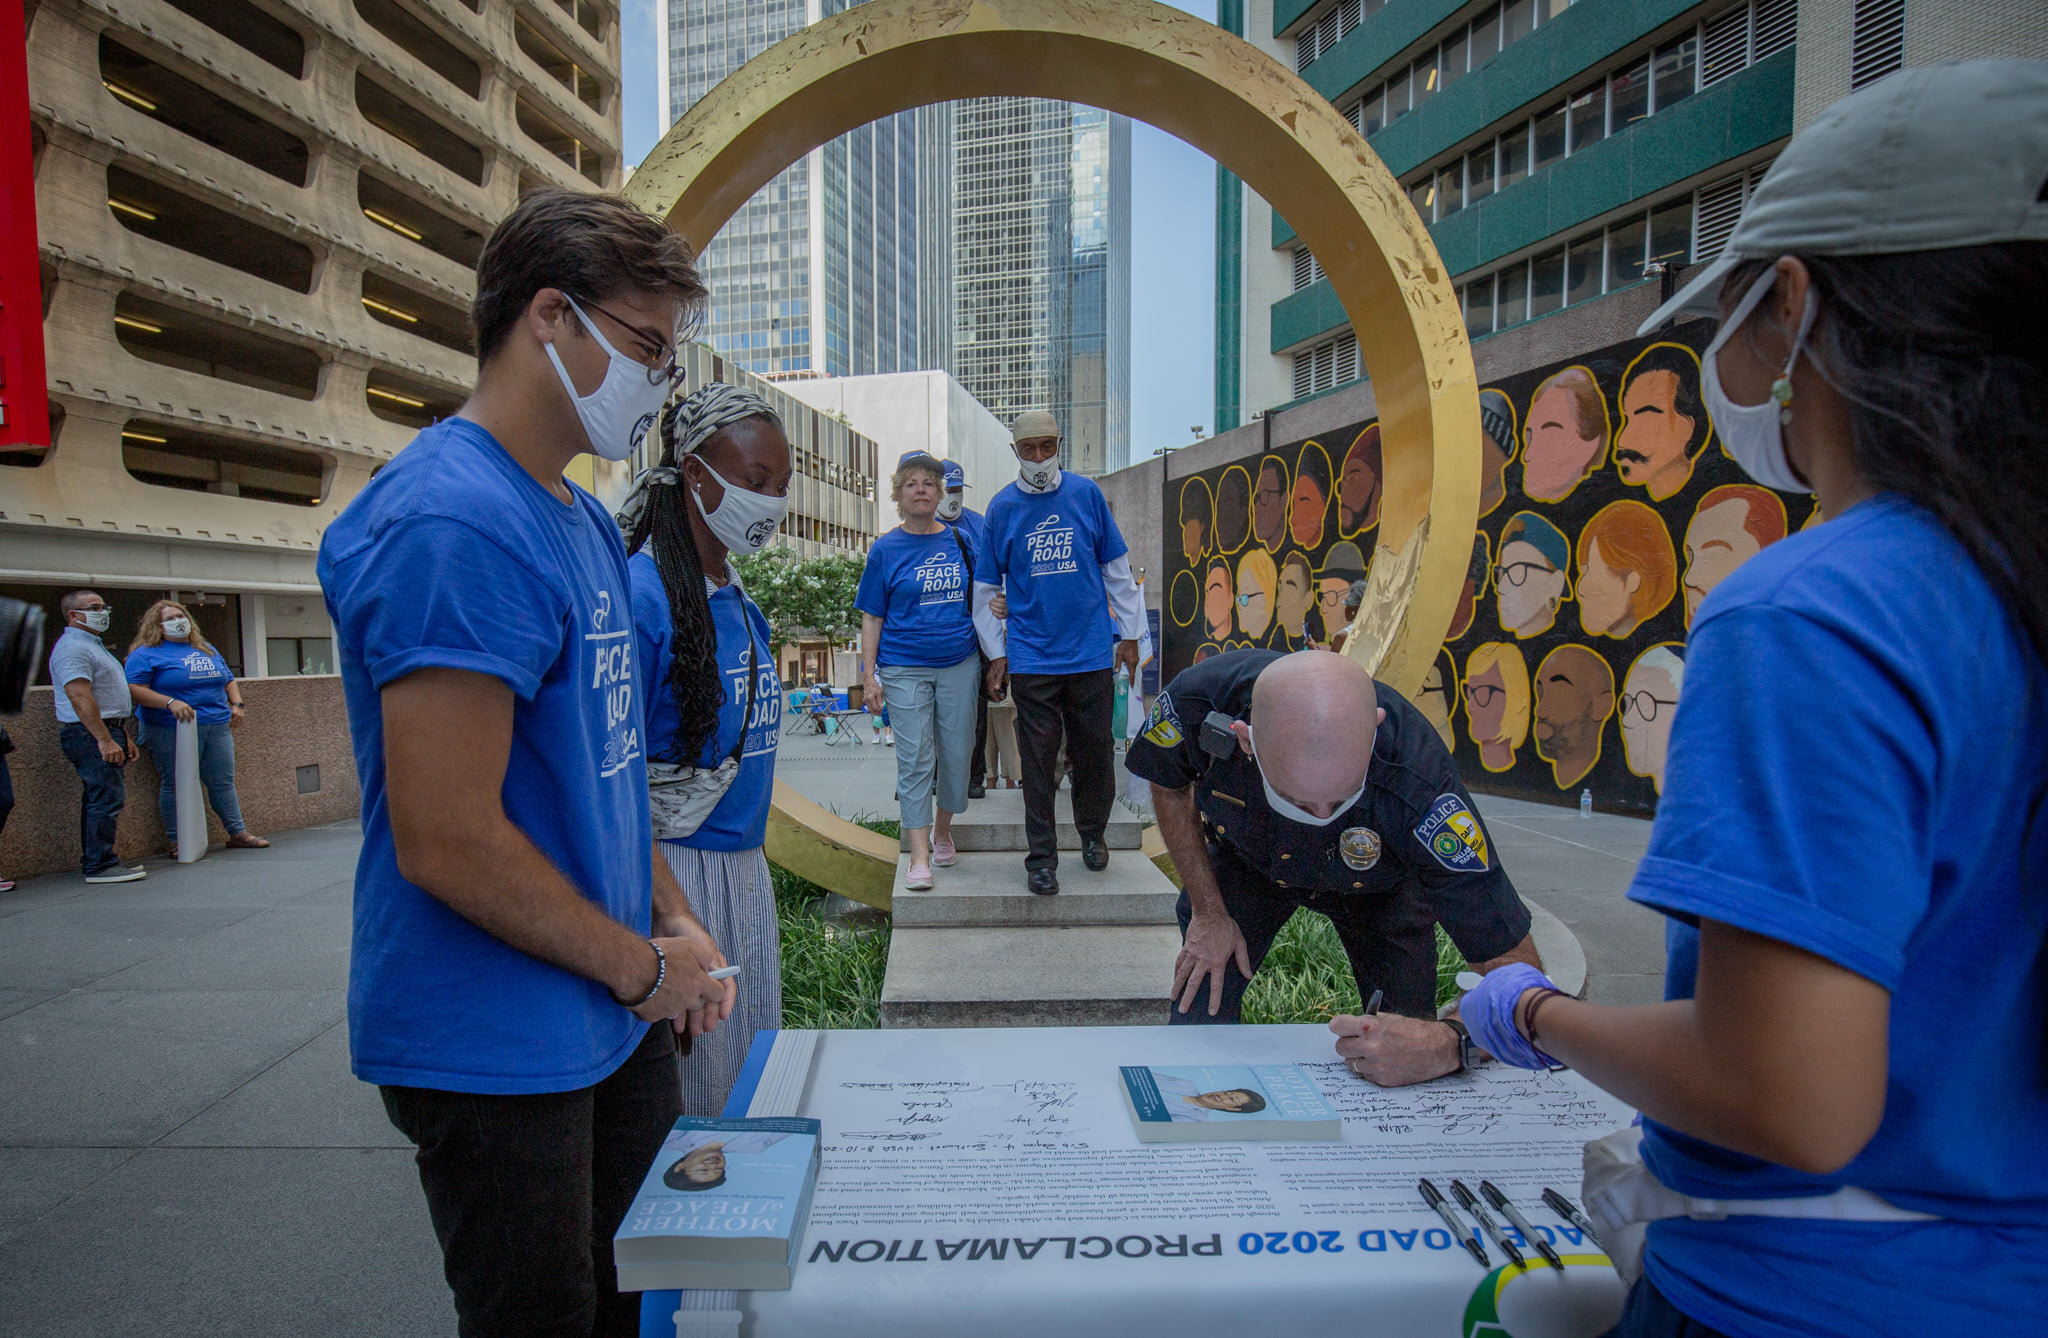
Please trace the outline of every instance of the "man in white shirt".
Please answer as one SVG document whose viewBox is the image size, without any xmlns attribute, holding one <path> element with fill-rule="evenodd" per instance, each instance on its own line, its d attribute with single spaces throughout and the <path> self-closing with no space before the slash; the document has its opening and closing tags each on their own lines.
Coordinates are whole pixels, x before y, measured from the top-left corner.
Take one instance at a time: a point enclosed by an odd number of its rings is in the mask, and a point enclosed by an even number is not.
<svg viewBox="0 0 2048 1338">
<path fill-rule="evenodd" d="M 82 853 L 81 870 L 87 883 L 123 883 L 145 878 L 144 869 L 121 865 L 115 854 L 117 822 L 125 803 L 124 766 L 137 756 L 129 726 L 133 706 L 121 661 L 108 651 L 101 639 L 110 626 L 111 614 L 104 599 L 91 590 L 75 590 L 63 596 L 59 606 L 66 628 L 52 647 L 48 661 L 61 747 L 83 783 L 80 826 Z"/>
</svg>

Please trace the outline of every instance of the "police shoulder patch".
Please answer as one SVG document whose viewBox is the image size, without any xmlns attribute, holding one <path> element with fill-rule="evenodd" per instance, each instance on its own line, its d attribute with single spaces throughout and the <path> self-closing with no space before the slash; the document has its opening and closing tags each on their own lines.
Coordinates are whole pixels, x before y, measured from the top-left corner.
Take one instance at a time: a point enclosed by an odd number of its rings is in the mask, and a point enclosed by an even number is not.
<svg viewBox="0 0 2048 1338">
<path fill-rule="evenodd" d="M 1444 794 L 1433 801 L 1420 824 L 1414 830 L 1415 837 L 1441 866 L 1453 872 L 1486 872 L 1490 867 L 1489 849 L 1485 834 L 1475 815 L 1457 794 Z"/>
<path fill-rule="evenodd" d="M 1163 748 L 1177 747 L 1184 740 L 1169 692 L 1162 690 L 1156 698 L 1147 718 L 1147 726 L 1142 735 L 1145 740 Z"/>
</svg>

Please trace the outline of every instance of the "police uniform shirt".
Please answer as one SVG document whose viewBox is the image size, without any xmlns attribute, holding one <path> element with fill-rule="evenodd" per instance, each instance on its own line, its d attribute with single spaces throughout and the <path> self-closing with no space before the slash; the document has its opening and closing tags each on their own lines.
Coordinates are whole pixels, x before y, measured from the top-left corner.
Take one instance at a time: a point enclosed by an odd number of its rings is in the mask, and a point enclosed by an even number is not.
<svg viewBox="0 0 2048 1338">
<path fill-rule="evenodd" d="M 1366 896 L 1412 890 L 1424 900 L 1468 961 L 1488 961 L 1513 949 L 1529 933 L 1530 915 L 1503 869 L 1447 749 L 1425 717 L 1383 682 L 1375 685 L 1386 716 L 1377 731 L 1364 794 L 1350 810 L 1321 828 L 1283 818 L 1267 803 L 1257 763 L 1240 748 L 1221 760 L 1200 750 L 1199 729 L 1211 710 L 1248 721 L 1255 680 L 1264 668 L 1282 657 L 1278 652 L 1250 649 L 1214 656 L 1176 676 L 1158 696 L 1140 738 L 1128 748 L 1127 769 L 1155 785 L 1176 791 L 1192 785 L 1204 826 L 1213 842 L 1282 891 Z"/>
</svg>

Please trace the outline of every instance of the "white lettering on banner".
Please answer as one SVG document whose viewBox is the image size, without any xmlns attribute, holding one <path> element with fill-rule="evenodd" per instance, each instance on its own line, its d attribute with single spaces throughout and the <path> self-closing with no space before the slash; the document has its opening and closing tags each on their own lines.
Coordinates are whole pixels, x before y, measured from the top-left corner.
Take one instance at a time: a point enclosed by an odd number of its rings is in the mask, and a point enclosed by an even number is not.
<svg viewBox="0 0 2048 1338">
<path fill-rule="evenodd" d="M 1060 516 L 1056 513 L 1046 517 L 1024 536 L 1031 574 L 1035 576 L 1057 575 L 1079 571 L 1078 565 L 1073 558 L 1075 529 L 1072 525 L 1062 525 Z"/>
<path fill-rule="evenodd" d="M 611 609 L 610 591 L 601 589 L 591 619 L 592 631 L 583 636 L 591 659 L 590 689 L 603 698 L 607 737 L 599 775 L 608 779 L 641 757 L 633 690 L 631 629 L 604 631 Z"/>
</svg>

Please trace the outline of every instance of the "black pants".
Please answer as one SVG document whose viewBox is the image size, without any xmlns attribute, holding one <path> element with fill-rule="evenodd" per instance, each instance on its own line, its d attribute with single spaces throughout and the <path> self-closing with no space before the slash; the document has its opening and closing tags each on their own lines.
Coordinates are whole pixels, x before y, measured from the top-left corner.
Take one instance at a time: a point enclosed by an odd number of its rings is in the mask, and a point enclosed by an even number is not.
<svg viewBox="0 0 2048 1338">
<path fill-rule="evenodd" d="M 989 661 L 985 655 L 980 655 L 978 661 L 980 669 L 976 687 L 977 708 L 976 719 L 976 735 L 973 753 L 969 762 L 968 777 L 970 785 L 983 784 L 987 776 L 987 750 L 989 723 L 989 703 L 986 684 L 986 672 Z"/>
<path fill-rule="evenodd" d="M 1113 691 L 1111 669 L 1063 675 L 1011 674 L 1010 685 L 1016 708 L 1016 722 L 1026 813 L 1027 869 L 1058 867 L 1055 803 L 1059 778 L 1056 770 L 1063 734 L 1073 777 L 1072 795 L 1076 826 L 1082 839 L 1102 839 L 1115 795 L 1115 760 L 1112 733 Z"/>
<path fill-rule="evenodd" d="M 96 738 L 82 723 L 62 722 L 59 731 L 60 746 L 82 782 L 80 817 L 81 873 L 88 877 L 119 865 L 115 849 L 119 816 L 125 804 L 124 764 L 104 761 Z M 125 746 L 127 739 L 125 719 L 109 718 L 102 721 L 114 741 Z"/>
<path fill-rule="evenodd" d="M 621 1068 L 591 1088 L 540 1095 L 484 1095 L 395 1086 L 380 1088 L 392 1124 L 417 1146 L 416 1160 L 464 1338 L 638 1338 L 640 1295 L 618 1293 L 611 1240 L 674 1122 L 682 1113 L 679 1070 L 669 1027 L 657 1024 Z"/>
<path fill-rule="evenodd" d="M 1623 1315 L 1617 1326 L 1606 1333 L 1602 1338 L 1726 1338 L 1721 1332 L 1691 1319 L 1670 1302 L 1654 1285 L 1645 1272 L 1634 1284 L 1628 1295 Z"/>
<path fill-rule="evenodd" d="M 1382 1011 L 1423 1018 L 1435 1016 L 1436 956 L 1433 913 L 1414 887 L 1391 892 L 1340 894 L 1281 888 L 1215 841 L 1207 846 L 1223 903 L 1243 934 L 1254 973 L 1295 909 L 1305 907 L 1330 917 L 1348 958 L 1363 1000 L 1376 988 L 1384 991 Z M 1208 1014 L 1210 986 L 1206 985 L 1185 1014 L 1175 999 L 1169 1018 L 1171 1024 L 1237 1023 L 1248 983 L 1232 963 L 1226 965 L 1222 1004 L 1216 1016 Z M 1176 909 L 1184 938 L 1191 919 L 1190 898 L 1183 892 Z"/>
</svg>

